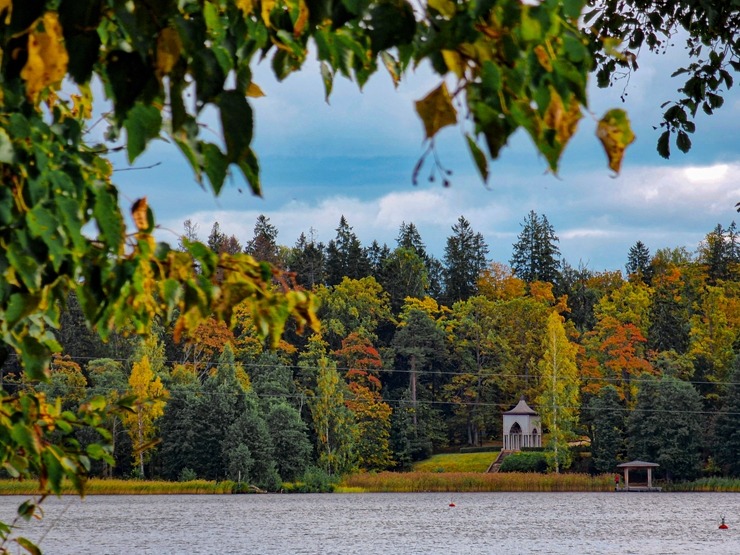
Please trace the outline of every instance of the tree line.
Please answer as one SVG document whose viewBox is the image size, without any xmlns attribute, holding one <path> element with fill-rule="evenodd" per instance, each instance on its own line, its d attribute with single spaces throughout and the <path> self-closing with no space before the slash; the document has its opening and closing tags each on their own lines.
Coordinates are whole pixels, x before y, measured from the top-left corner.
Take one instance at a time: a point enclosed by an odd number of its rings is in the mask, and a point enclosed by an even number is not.
<svg viewBox="0 0 740 555">
<path fill-rule="evenodd" d="M 684 248 L 663 248 L 652 254 L 640 240 L 626 254 L 625 273 L 571 266 L 560 257 L 556 232 L 545 216 L 531 212 L 525 217 L 508 265 L 488 261 L 488 245 L 463 216 L 453 227 L 441 261 L 428 254 L 416 226 L 402 223 L 394 249 L 376 242 L 364 247 L 342 216 L 335 237 L 326 246 L 303 233 L 292 248 L 278 244 L 278 231 L 264 215 L 257 219 L 253 237 L 244 243 L 214 225 L 205 242 L 217 253 L 246 253 L 288 271 L 297 284 L 313 292 L 321 333 L 301 334 L 288 326 L 276 350 L 265 347 L 249 303 L 237 306 L 232 329 L 212 318 L 178 343 L 178 329 L 158 325 L 144 340 L 114 334 L 106 344 L 85 328 L 77 298 L 69 297 L 57 338 L 64 351 L 53 360 L 50 382 L 34 386 L 6 362 L 3 387 L 34 388 L 71 411 L 96 394 L 113 401 L 131 393 L 140 399 L 126 416 L 113 416 L 106 425 L 113 439 L 115 466 L 97 461 L 93 473 L 186 479 L 195 477 L 244 481 L 272 490 L 315 471 L 334 476 L 358 470 L 406 469 L 439 449 L 487 444 L 502 437 L 501 415 L 523 395 L 542 416 L 551 468 L 611 472 L 620 461 L 636 458 L 658 462 L 666 479 L 690 479 L 706 473 L 740 476 L 738 425 L 740 419 L 740 247 L 735 224 L 713 228 L 693 253 Z M 574 457 L 572 445 L 587 438 L 593 456 L 585 464 Z M 183 239 L 197 241 L 198 229 L 188 220 Z"/>
</svg>

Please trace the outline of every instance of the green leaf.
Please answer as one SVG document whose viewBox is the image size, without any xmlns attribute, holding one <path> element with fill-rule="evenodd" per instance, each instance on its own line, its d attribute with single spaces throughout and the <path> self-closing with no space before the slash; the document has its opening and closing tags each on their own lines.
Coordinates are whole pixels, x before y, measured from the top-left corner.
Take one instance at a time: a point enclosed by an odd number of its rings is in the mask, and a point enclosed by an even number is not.
<svg viewBox="0 0 740 555">
<path fill-rule="evenodd" d="M 239 163 L 247 157 L 250 151 L 253 129 L 253 119 L 252 110 L 244 95 L 234 90 L 227 90 L 220 94 L 217 102 L 220 112 L 220 117 L 227 150 L 227 163 Z"/>
<path fill-rule="evenodd" d="M 106 186 L 95 189 L 95 204 L 93 210 L 93 214 L 102 239 L 115 253 L 122 244 L 124 237 L 125 229 L 117 201 L 116 188 Z"/>
<path fill-rule="evenodd" d="M 160 110 L 156 107 L 152 105 L 146 106 L 138 102 L 129 112 L 124 122 L 124 126 L 127 132 L 127 153 L 129 163 L 133 163 L 136 158 L 144 151 L 149 140 L 158 137 L 162 126 L 162 118 Z"/>
<path fill-rule="evenodd" d="M 48 248 L 48 256 L 52 263 L 55 270 L 57 272 L 65 259 L 66 251 L 64 239 L 61 234 L 58 225 L 58 219 L 50 212 L 41 205 L 36 205 L 26 216 L 27 225 L 32 235 L 42 239 Z"/>
<path fill-rule="evenodd" d="M 566 17 L 575 20 L 579 18 L 584 7 L 585 3 L 583 0 L 563 0 L 563 12 Z"/>
<path fill-rule="evenodd" d="M 29 521 L 34 515 L 38 506 L 31 500 L 26 500 L 19 506 L 17 510 L 19 517 L 23 518 L 24 520 Z"/>
<path fill-rule="evenodd" d="M 34 291 L 40 287 L 42 267 L 35 258 L 30 255 L 18 241 L 13 241 L 8 245 L 6 253 L 9 263 L 24 284 L 29 290 Z"/>
<path fill-rule="evenodd" d="M 43 343 L 33 336 L 27 335 L 21 340 L 21 355 L 26 375 L 32 380 L 36 380 L 47 381 L 47 376 L 46 371 L 51 358 L 51 349 Z"/>
<path fill-rule="evenodd" d="M 20 537 L 15 539 L 19 546 L 20 546 L 25 550 L 32 555 L 42 555 L 42 551 L 32 542 L 26 538 Z"/>
<path fill-rule="evenodd" d="M 250 185 L 253 194 L 257 196 L 262 196 L 261 184 L 259 174 L 259 163 L 257 158 L 253 151 L 249 149 L 248 153 L 238 165 Z"/>
<path fill-rule="evenodd" d="M 334 76 L 332 71 L 329 65 L 325 61 L 321 61 L 320 69 L 325 90 L 325 101 L 328 103 L 332 91 Z"/>
<path fill-rule="evenodd" d="M 4 316 L 7 327 L 11 329 L 21 320 L 38 309 L 41 299 L 41 294 L 29 294 L 15 293 L 10 296 Z"/>
<path fill-rule="evenodd" d="M 484 182 L 486 184 L 489 176 L 488 167 L 488 163 L 485 155 L 479 147 L 474 139 L 470 135 L 466 134 L 467 143 L 472 156 L 476 164 L 478 170 Z"/>
<path fill-rule="evenodd" d="M 669 131 L 664 131 L 661 135 L 658 140 L 657 145 L 657 150 L 660 156 L 666 159 L 670 158 L 670 140 L 669 142 L 670 135 Z"/>
<path fill-rule="evenodd" d="M 108 457 L 108 452 L 101 445 L 96 443 L 92 443 L 86 447 L 86 451 L 88 455 L 91 459 L 98 460 Z"/>
<path fill-rule="evenodd" d="M 203 165 L 205 171 L 215 195 L 219 194 L 224 182 L 229 164 L 226 157 L 216 145 L 209 143 L 201 143 L 201 151 L 204 160 Z"/>
<path fill-rule="evenodd" d="M 138 53 L 115 50 L 108 54 L 107 59 L 106 70 L 114 98 L 114 105 L 116 117 L 120 123 L 124 120 L 128 112 L 133 106 L 146 87 L 149 80 L 154 78 L 152 69 L 143 61 Z"/>
<path fill-rule="evenodd" d="M 687 133 L 683 131 L 678 131 L 676 142 L 677 148 L 686 154 L 691 148 L 692 144 L 690 139 Z"/>
</svg>

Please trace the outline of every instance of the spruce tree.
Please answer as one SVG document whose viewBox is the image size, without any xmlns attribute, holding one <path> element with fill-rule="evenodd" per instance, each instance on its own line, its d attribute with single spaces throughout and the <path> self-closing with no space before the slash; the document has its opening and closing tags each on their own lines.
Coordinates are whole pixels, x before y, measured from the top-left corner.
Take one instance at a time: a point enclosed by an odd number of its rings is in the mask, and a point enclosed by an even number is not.
<svg viewBox="0 0 740 555">
<path fill-rule="evenodd" d="M 460 300 L 465 300 L 477 293 L 477 283 L 480 272 L 487 266 L 487 255 L 489 251 L 482 234 L 475 232 L 470 224 L 464 217 L 460 216 L 457 223 L 452 227 L 453 235 L 447 238 L 444 260 L 445 274 L 445 300 L 450 304 Z"/>
<path fill-rule="evenodd" d="M 360 279 L 369 275 L 370 265 L 365 252 L 359 240 L 348 223 L 344 216 L 342 216 L 337 231 L 336 237 L 330 241 L 327 247 L 327 261 L 326 265 L 327 275 L 327 285 L 338 285 L 345 276 L 351 279 Z"/>
<path fill-rule="evenodd" d="M 627 275 L 650 285 L 652 275 L 651 258 L 649 250 L 642 241 L 638 241 L 629 250 L 627 263 L 625 267 Z"/>
<path fill-rule="evenodd" d="M 315 236 L 315 230 L 311 229 L 308 237 L 302 232 L 290 253 L 288 262 L 289 270 L 295 273 L 296 282 L 307 289 L 311 289 L 316 285 L 325 283 L 325 272 L 326 260 L 325 247 L 323 243 L 316 241 Z"/>
<path fill-rule="evenodd" d="M 541 281 L 552 283 L 557 283 L 561 266 L 559 249 L 556 243 L 560 241 L 555 234 L 554 229 L 545 215 L 540 216 L 531 210 L 522 224 L 522 230 L 513 246 L 513 252 L 510 265 L 515 275 L 526 282 Z"/>
</svg>

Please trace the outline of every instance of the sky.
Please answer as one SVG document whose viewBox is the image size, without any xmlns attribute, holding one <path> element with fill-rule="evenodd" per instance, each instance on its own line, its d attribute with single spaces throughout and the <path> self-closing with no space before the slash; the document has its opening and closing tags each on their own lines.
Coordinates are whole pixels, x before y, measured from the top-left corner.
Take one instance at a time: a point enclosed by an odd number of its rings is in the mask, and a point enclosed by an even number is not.
<svg viewBox="0 0 740 555">
<path fill-rule="evenodd" d="M 397 90 L 381 68 L 360 93 L 356 84 L 338 77 L 329 104 L 324 99 L 323 85 L 317 64 L 311 63 L 279 84 L 271 74 L 268 60 L 255 68 L 254 79 L 267 96 L 251 100 L 255 113 L 254 148 L 261 162 L 263 195 L 255 197 L 237 170 L 218 198 L 200 188 L 180 152 L 163 141 L 156 141 L 135 163 L 133 172 L 119 161 L 114 176 L 124 205 L 146 195 L 160 227 L 157 238 L 176 244 L 186 218 L 197 224 L 200 238 L 205 241 L 216 220 L 223 232 L 235 235 L 244 245 L 251 238 L 258 215 L 265 215 L 278 230 L 278 244 L 293 246 L 302 232 L 326 244 L 334 238 L 342 214 L 365 247 L 375 240 L 394 249 L 401 223 L 414 223 L 429 253 L 443 259 L 446 240 L 461 215 L 487 242 L 490 260 L 508 264 L 524 218 L 530 210 L 546 216 L 555 229 L 562 258 L 573 266 L 583 265 L 594 271 L 623 270 L 630 247 L 640 240 L 650 249 L 684 247 L 693 253 L 702 239 L 719 224 L 726 226 L 740 218 L 734 207 L 740 200 L 740 95 L 737 86 L 725 96 L 725 105 L 712 116 L 699 115 L 690 154 L 676 152 L 666 161 L 655 152 L 662 102 L 675 98 L 680 81 L 669 76 L 679 65 L 683 51 L 680 47 L 660 56 L 640 56 L 640 70 L 607 90 L 590 86 L 590 107 L 562 158 L 558 176 L 548 173 L 547 165 L 523 131 L 516 133 L 492 165 L 488 185 L 482 182 L 469 155 L 460 127 L 447 127 L 436 136 L 441 163 L 452 172 L 449 188 L 428 180 L 430 164 L 423 169 L 417 186 L 412 183 L 413 168 L 425 149 L 423 128 L 413 105 L 440 83 L 425 65 L 410 73 Z M 614 176 L 595 134 L 598 119 L 613 106 L 627 109 L 637 140 L 627 150 L 620 175 Z M 214 130 L 219 129 L 213 118 L 206 115 Z"/>
</svg>

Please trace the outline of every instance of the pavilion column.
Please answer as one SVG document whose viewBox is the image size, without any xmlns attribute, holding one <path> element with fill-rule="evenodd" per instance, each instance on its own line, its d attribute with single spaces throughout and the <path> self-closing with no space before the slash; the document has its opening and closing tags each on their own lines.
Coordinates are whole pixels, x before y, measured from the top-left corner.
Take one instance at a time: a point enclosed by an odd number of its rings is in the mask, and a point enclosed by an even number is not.
<svg viewBox="0 0 740 555">
<path fill-rule="evenodd" d="M 652 469 L 648 467 L 647 472 L 647 482 L 648 488 L 652 488 Z"/>
<path fill-rule="evenodd" d="M 625 489 L 628 490 L 629 490 L 629 468 L 625 468 Z"/>
</svg>

